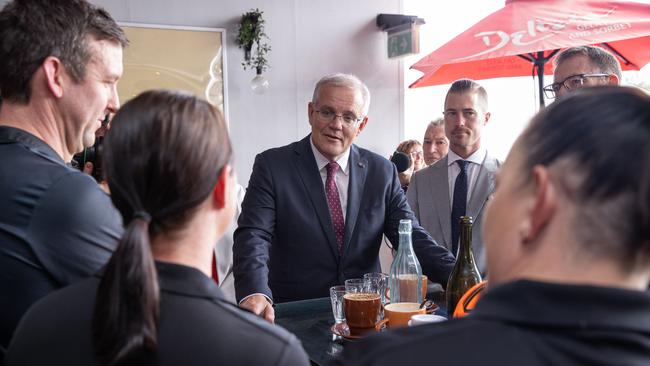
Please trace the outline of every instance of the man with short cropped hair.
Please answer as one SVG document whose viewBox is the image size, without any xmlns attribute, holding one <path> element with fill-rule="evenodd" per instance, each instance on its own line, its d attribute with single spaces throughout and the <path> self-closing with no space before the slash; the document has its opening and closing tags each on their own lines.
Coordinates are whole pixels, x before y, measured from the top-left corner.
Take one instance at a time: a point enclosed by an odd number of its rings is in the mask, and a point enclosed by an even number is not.
<svg viewBox="0 0 650 366">
<path fill-rule="evenodd" d="M 546 97 L 552 99 L 552 98 L 561 97 L 571 91 L 585 87 L 608 85 L 619 85 L 622 79 L 622 73 L 620 64 L 614 55 L 600 47 L 587 45 L 568 48 L 557 55 L 554 61 L 554 83 L 546 86 L 544 90 Z"/>
<path fill-rule="evenodd" d="M 67 166 L 74 154 L 94 144 L 96 131 L 107 114 L 114 113 L 119 107 L 116 85 L 122 74 L 122 51 L 128 42 L 122 30 L 106 11 L 82 0 L 66 0 L 48 1 L 22 0 L 9 2 L 0 12 L 0 91 L 2 98 L 0 113 L 0 226 L 0 336 L 0 357 L 22 315 L 32 303 L 52 291 L 93 274 L 107 262 L 122 232 L 121 218 L 108 197 L 91 177 Z"/>
<path fill-rule="evenodd" d="M 482 142 L 482 132 L 491 115 L 488 109 L 487 93 L 481 85 L 470 79 L 461 79 L 453 82 L 446 96 L 443 114 L 446 134 L 450 143 L 448 155 L 436 163 L 414 174 L 407 192 L 408 202 L 421 224 L 439 244 L 448 248 L 454 255 L 457 253 L 461 216 L 470 216 L 474 218 L 474 224 L 472 232 L 472 248 L 479 270 L 484 274 L 486 270 L 486 262 L 481 232 L 483 209 L 494 188 L 494 175 L 501 163 L 490 155 Z"/>
</svg>

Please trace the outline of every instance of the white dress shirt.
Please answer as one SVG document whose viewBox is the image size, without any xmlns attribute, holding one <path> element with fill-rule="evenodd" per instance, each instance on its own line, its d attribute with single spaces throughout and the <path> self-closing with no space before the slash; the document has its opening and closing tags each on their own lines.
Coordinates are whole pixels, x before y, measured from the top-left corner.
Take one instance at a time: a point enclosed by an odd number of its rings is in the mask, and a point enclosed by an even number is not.
<svg viewBox="0 0 650 366">
<path fill-rule="evenodd" d="M 450 202 L 453 202 L 453 195 L 456 178 L 460 173 L 460 166 L 455 162 L 458 160 L 464 160 L 471 163 L 467 165 L 468 185 L 467 203 L 469 203 L 481 166 L 486 157 L 487 151 L 484 147 L 481 147 L 466 159 L 462 158 L 450 149 L 448 153 L 448 168 L 449 190 Z"/>
<path fill-rule="evenodd" d="M 218 285 L 229 302 L 236 303 L 235 290 L 234 285 L 232 249 L 234 241 L 233 234 L 237 227 L 237 220 L 241 211 L 241 206 L 245 193 L 245 189 L 238 182 L 236 185 L 236 195 L 237 205 L 235 215 L 231 224 L 222 237 L 218 240 L 214 250 L 215 254 L 219 281 Z"/>
<path fill-rule="evenodd" d="M 337 171 L 335 178 L 335 181 L 339 195 L 343 217 L 346 219 L 347 201 L 349 182 L 349 164 L 348 166 L 350 151 L 349 147 L 336 161 L 340 167 Z M 310 137 L 310 143 L 324 187 L 325 187 L 327 175 L 327 171 L 326 167 L 330 161 L 318 151 Z"/>
</svg>

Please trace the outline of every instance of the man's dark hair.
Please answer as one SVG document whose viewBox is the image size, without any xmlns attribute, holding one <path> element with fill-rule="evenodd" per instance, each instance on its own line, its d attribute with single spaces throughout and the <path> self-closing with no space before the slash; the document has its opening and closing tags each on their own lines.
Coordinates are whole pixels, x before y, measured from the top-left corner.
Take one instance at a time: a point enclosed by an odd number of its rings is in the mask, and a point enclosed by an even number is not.
<svg viewBox="0 0 650 366">
<path fill-rule="evenodd" d="M 128 43 L 125 34 L 108 12 L 83 0 L 14 0 L 6 5 L 0 13 L 0 93 L 5 101 L 9 100 L 19 103 L 28 103 L 31 96 L 31 81 L 34 74 L 47 57 L 52 56 L 59 58 L 74 81 L 81 82 L 85 79 L 86 66 L 92 56 L 88 41 L 90 37 L 99 40 L 108 40 L 119 44 L 124 48 Z"/>
<path fill-rule="evenodd" d="M 650 142 L 650 96 L 638 89 L 627 87 L 597 87 L 581 89 L 554 103 L 535 117 L 518 144 L 524 156 L 523 170 L 531 171 L 536 165 L 548 166 L 567 198 L 573 202 L 575 211 L 573 231 L 585 254 L 617 259 L 625 271 L 633 271 L 650 265 Z M 529 182 L 531 174 L 523 174 Z"/>
<path fill-rule="evenodd" d="M 620 63 L 613 54 L 599 47 L 588 45 L 580 46 L 567 48 L 559 54 L 557 56 L 554 60 L 554 67 L 556 68 L 565 61 L 573 57 L 580 55 L 586 56 L 590 61 L 598 70 L 598 72 L 617 75 L 619 82 L 622 80 L 622 73 Z"/>
<path fill-rule="evenodd" d="M 447 101 L 449 94 L 462 94 L 470 92 L 478 94 L 480 104 L 483 109 L 483 113 L 488 111 L 488 98 L 486 90 L 479 84 L 473 80 L 469 79 L 460 79 L 453 82 L 448 91 L 445 98 L 445 106 Z"/>
</svg>

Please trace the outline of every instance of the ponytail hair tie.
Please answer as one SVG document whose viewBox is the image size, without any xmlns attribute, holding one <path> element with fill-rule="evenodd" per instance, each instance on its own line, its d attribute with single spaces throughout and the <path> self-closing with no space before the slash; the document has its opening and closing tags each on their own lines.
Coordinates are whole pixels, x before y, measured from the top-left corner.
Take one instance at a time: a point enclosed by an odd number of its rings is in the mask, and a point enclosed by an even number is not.
<svg viewBox="0 0 650 366">
<path fill-rule="evenodd" d="M 146 222 L 146 223 L 150 223 L 151 221 L 151 216 L 145 211 L 139 210 L 141 211 L 135 211 L 133 215 L 132 219 L 140 219 Z"/>
</svg>

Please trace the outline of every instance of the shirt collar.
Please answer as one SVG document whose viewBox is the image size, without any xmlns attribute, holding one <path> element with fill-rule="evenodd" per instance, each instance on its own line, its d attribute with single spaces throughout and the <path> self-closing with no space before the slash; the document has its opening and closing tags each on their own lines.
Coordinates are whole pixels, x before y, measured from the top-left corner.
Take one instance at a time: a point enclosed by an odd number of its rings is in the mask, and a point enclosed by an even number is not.
<svg viewBox="0 0 650 366">
<path fill-rule="evenodd" d="M 61 157 L 47 143 L 30 133 L 15 127 L 5 126 L 0 126 L 0 144 L 11 143 L 19 143 L 23 145 L 33 152 L 51 160 L 65 165 L 65 163 Z"/>
<path fill-rule="evenodd" d="M 330 162 L 323 154 L 322 155 L 315 146 L 311 137 L 310 138 L 310 145 L 316 161 L 319 172 Z M 348 164 L 349 160 L 350 152 L 349 146 L 348 148 L 336 161 L 340 167 L 340 171 L 347 175 L 349 174 Z"/>
<path fill-rule="evenodd" d="M 447 161 L 449 167 L 458 160 L 463 160 L 480 165 L 482 165 L 485 159 L 487 152 L 486 148 L 481 147 L 466 159 L 464 159 L 450 149 L 448 153 L 448 159 Z"/>
<path fill-rule="evenodd" d="M 196 268 L 175 263 L 160 261 L 155 261 L 156 270 L 160 288 L 166 291 L 178 293 L 187 296 L 206 298 L 224 302 L 228 302 L 225 297 L 222 291 L 212 279 Z M 102 278 L 106 268 L 104 266 L 93 276 Z"/>
<path fill-rule="evenodd" d="M 476 308 L 469 316 L 477 318 L 495 318 L 529 326 L 538 326 L 546 329 L 570 327 L 587 329 L 608 328 L 626 329 L 650 333 L 650 293 L 646 291 L 639 291 L 617 288 L 570 284 L 563 284 L 526 280 L 518 280 L 489 289 L 479 301 Z"/>
</svg>

